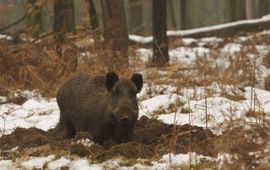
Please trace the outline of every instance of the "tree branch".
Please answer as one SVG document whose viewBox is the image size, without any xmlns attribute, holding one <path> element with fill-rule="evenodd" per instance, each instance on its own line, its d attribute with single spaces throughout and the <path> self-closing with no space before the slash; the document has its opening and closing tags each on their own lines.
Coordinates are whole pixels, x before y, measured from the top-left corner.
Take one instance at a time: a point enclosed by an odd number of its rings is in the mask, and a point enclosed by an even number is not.
<svg viewBox="0 0 270 170">
<path fill-rule="evenodd" d="M 3 27 L 4 28 L 0 28 L 0 33 L 1 33 L 6 30 L 14 26 L 15 26 L 23 21 L 27 16 L 26 14 L 20 18 L 16 21 L 15 22 Z"/>
</svg>

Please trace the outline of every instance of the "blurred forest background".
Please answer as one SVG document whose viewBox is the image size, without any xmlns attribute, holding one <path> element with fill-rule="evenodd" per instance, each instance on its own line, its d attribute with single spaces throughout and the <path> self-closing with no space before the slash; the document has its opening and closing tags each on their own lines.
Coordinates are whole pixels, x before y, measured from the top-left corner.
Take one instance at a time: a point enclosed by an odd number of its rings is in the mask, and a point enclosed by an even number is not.
<svg viewBox="0 0 270 170">
<path fill-rule="evenodd" d="M 182 30 L 230 22 L 240 20 L 258 18 L 262 17 L 270 12 L 270 0 L 187 0 L 167 0 L 167 30 Z M 0 29 L 19 20 L 28 14 L 32 14 L 34 9 L 27 7 L 27 4 L 36 4 L 35 7 L 39 12 L 36 18 L 40 24 L 39 32 L 46 33 L 53 31 L 54 15 L 54 0 L 0 0 Z M 152 0 L 124 0 L 124 4 L 126 16 L 128 32 L 129 34 L 148 35 L 152 35 Z M 76 29 L 91 27 L 89 14 L 94 6 L 97 16 L 99 25 L 102 25 L 102 19 L 101 0 L 74 0 L 75 17 Z M 5 30 L 5 33 L 23 32 L 27 32 L 29 20 L 25 22 L 21 22 L 14 27 Z M 33 29 L 29 31 L 33 33 Z M 116 11 L 119 9 L 112 9 Z"/>
<path fill-rule="evenodd" d="M 184 30 L 226 23 L 241 20 L 260 18 L 270 13 L 270 0 L 264 0 L 11 0 L 0 0 L 0 49 L 0 85 L 8 89 L 11 85 L 21 88 L 40 88 L 50 92 L 72 74 L 78 72 L 84 72 L 96 74 L 108 71 L 114 71 L 126 74 L 128 69 L 133 72 L 137 68 L 144 69 L 138 63 L 134 62 L 136 54 L 136 48 L 140 47 L 153 48 L 149 65 L 166 66 L 171 62 L 168 50 L 184 45 L 180 38 L 185 38 L 185 35 L 167 36 L 167 30 Z M 242 32 L 260 31 L 270 28 L 269 20 L 264 19 L 259 22 L 236 25 L 219 30 L 206 31 L 201 33 L 187 34 L 187 37 L 198 38 L 210 36 L 220 37 L 224 35 L 231 37 Z M 132 34 L 147 36 L 154 35 L 148 42 L 137 40 L 143 37 L 135 36 L 128 36 Z"/>
</svg>

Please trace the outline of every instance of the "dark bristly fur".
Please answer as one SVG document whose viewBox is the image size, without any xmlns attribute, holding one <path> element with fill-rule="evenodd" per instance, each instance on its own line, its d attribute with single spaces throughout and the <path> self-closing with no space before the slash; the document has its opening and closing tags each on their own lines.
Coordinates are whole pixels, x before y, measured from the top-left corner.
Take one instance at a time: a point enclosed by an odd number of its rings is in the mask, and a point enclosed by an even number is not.
<svg viewBox="0 0 270 170">
<path fill-rule="evenodd" d="M 138 107 L 136 94 L 141 90 L 143 82 L 141 74 L 135 74 L 129 79 L 123 78 L 119 79 L 116 73 L 110 72 L 105 76 L 93 76 L 86 74 L 79 74 L 72 77 L 63 84 L 59 89 L 57 95 L 57 102 L 60 109 L 60 126 L 66 133 L 68 138 L 71 138 L 75 136 L 76 132 L 81 131 L 88 131 L 93 137 L 94 141 L 102 144 L 105 140 L 112 139 L 118 143 L 127 142 L 131 140 L 134 124 L 137 120 L 138 116 Z"/>
</svg>

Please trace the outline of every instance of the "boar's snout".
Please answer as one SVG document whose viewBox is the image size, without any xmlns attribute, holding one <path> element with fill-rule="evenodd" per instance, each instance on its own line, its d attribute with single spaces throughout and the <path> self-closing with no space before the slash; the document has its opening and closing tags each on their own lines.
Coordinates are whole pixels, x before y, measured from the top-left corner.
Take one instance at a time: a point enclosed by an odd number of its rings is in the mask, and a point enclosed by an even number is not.
<svg viewBox="0 0 270 170">
<path fill-rule="evenodd" d="M 137 114 L 138 116 L 137 109 L 131 110 L 133 109 L 127 108 L 121 108 L 119 109 L 120 108 L 116 109 L 113 113 L 113 117 L 114 117 L 113 119 L 117 122 L 123 125 L 130 125 L 134 123 L 137 119 Z"/>
<path fill-rule="evenodd" d="M 127 116 L 124 116 L 120 118 L 120 122 L 121 124 L 126 125 L 130 124 L 131 120 L 132 119 Z"/>
</svg>

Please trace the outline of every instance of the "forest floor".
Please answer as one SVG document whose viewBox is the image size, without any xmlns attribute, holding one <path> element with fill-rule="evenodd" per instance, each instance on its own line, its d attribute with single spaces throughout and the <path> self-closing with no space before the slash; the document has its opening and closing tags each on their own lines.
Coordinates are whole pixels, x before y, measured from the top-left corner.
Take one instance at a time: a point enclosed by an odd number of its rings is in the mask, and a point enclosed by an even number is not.
<svg viewBox="0 0 270 170">
<path fill-rule="evenodd" d="M 0 169 L 36 169 L 41 168 L 48 169 L 67 168 L 120 169 L 265 169 L 270 168 L 270 142 L 269 138 L 270 118 L 270 77 L 270 60 L 269 31 L 263 31 L 252 33 L 242 32 L 233 36 L 221 38 L 212 37 L 197 39 L 187 38 L 170 40 L 170 64 L 164 67 L 156 67 L 151 64 L 151 49 L 141 48 L 134 46 L 130 47 L 130 68 L 119 67 L 119 63 L 111 63 L 109 50 L 104 50 L 103 44 L 94 44 L 90 37 L 71 37 L 69 42 L 60 46 L 53 44 L 49 38 L 33 44 L 27 40 L 18 43 L 3 35 L 0 41 L 0 130 Z M 55 98 L 55 93 L 60 84 L 69 76 L 77 72 L 85 72 L 93 74 L 103 74 L 107 71 L 108 66 L 114 68 L 119 74 L 126 76 L 136 71 L 143 74 L 145 83 L 142 91 L 138 94 L 139 104 L 139 119 L 136 124 L 132 142 L 117 145 L 110 140 L 101 145 L 97 144 L 90 140 L 90 134 L 84 132 L 80 133 L 73 139 L 65 139 L 62 133 L 58 131 L 59 112 Z"/>
</svg>

